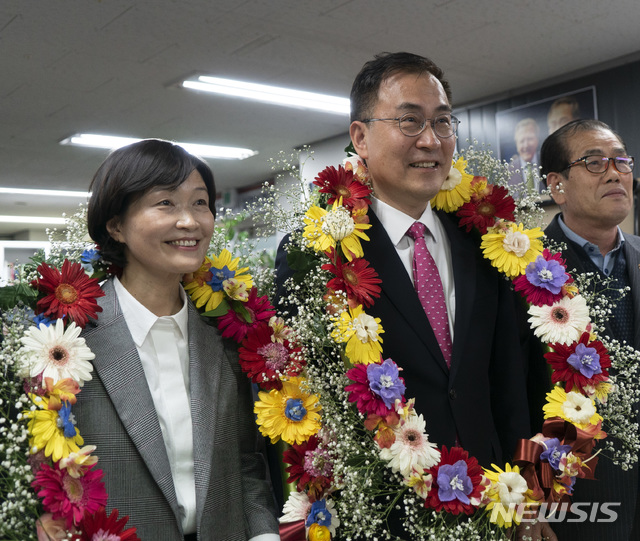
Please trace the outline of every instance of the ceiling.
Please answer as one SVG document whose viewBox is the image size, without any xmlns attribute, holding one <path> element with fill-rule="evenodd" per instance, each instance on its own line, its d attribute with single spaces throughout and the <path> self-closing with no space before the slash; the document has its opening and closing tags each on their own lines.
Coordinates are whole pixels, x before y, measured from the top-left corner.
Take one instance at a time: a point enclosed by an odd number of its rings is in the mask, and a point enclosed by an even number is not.
<svg viewBox="0 0 640 541">
<path fill-rule="evenodd" d="M 60 146 L 59 141 L 79 131 L 136 137 L 157 137 L 180 141 L 257 149 L 260 154 L 242 161 L 210 160 L 219 189 L 247 186 L 274 176 L 269 159 L 293 147 L 346 133 L 349 121 L 345 116 L 301 110 L 188 91 L 177 84 L 189 75 L 201 73 L 348 97 L 354 75 L 376 52 L 405 50 L 431 57 L 443 68 L 452 85 L 455 106 L 461 106 L 567 76 L 638 52 L 640 11 L 636 0 L 615 0 L 604 4 L 599 0 L 290 0 L 59 0 L 55 1 L 1 0 L 0 9 L 0 187 L 13 187 L 85 190 L 107 151 Z M 59 216 L 62 211 L 76 208 L 77 199 L 0 194 L 0 215 Z M 0 223 L 0 238 L 5 238 L 31 226 Z"/>
</svg>

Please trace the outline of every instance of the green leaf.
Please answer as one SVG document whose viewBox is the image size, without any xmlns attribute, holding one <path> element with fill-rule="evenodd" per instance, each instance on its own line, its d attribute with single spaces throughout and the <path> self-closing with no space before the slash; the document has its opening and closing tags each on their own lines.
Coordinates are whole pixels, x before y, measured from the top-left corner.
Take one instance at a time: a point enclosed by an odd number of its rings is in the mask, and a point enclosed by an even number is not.
<svg viewBox="0 0 640 541">
<path fill-rule="evenodd" d="M 36 301 L 38 296 L 38 292 L 25 283 L 19 283 L 17 284 L 0 288 L 0 310 L 10 310 L 21 301 L 32 308 L 36 306 Z"/>
<path fill-rule="evenodd" d="M 245 322 L 250 324 L 253 322 L 252 317 L 250 313 L 246 308 L 243 303 L 239 302 L 241 303 L 234 304 L 233 308 L 239 316 L 241 316 L 245 321 Z"/>
<path fill-rule="evenodd" d="M 295 271 L 293 277 L 296 282 L 302 282 L 307 274 L 318 265 L 318 259 L 313 255 L 301 250 L 292 250 L 287 255 L 287 262 L 290 268 Z"/>
<path fill-rule="evenodd" d="M 226 299 L 223 299 L 221 303 L 214 309 L 210 311 L 202 313 L 202 316 L 207 317 L 219 317 L 225 314 L 229 311 L 230 307 Z"/>
</svg>

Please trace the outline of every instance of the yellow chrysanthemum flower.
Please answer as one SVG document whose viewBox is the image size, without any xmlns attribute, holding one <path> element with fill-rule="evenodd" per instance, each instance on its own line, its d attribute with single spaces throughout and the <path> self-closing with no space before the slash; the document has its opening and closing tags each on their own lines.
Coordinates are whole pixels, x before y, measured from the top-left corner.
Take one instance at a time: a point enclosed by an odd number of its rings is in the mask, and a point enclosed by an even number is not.
<svg viewBox="0 0 640 541">
<path fill-rule="evenodd" d="M 467 162 L 463 157 L 459 157 L 457 161 L 453 163 L 450 172 L 445 180 L 441 189 L 431 201 L 432 207 L 449 212 L 455 211 L 471 199 L 472 190 L 471 183 L 473 179 L 473 175 L 465 172 Z"/>
<path fill-rule="evenodd" d="M 380 361 L 382 350 L 380 334 L 384 332 L 380 318 L 374 318 L 365 313 L 361 305 L 341 313 L 331 334 L 332 338 L 338 343 L 346 343 L 345 354 L 353 364 L 368 364 Z"/>
<path fill-rule="evenodd" d="M 520 524 L 524 513 L 528 511 L 527 503 L 538 503 L 531 497 L 531 491 L 528 487 L 526 480 L 520 475 L 520 470 L 518 466 L 512 466 L 507 463 L 504 470 L 492 463 L 494 470 L 484 469 L 486 478 L 492 483 L 486 490 L 486 496 L 491 500 L 486 507 L 487 511 L 491 511 L 494 507 L 498 507 L 491 515 L 490 520 L 500 527 L 510 527 L 514 524 Z"/>
<path fill-rule="evenodd" d="M 254 411 L 257 415 L 257 423 L 262 434 L 269 437 L 272 443 L 276 443 L 280 439 L 290 444 L 301 444 L 313 435 L 317 433 L 321 426 L 319 412 L 321 408 L 318 397 L 300 388 L 303 378 L 295 377 L 282 382 L 282 390 L 273 389 L 268 393 L 264 391 L 259 392 L 259 400 L 255 402 Z"/>
<path fill-rule="evenodd" d="M 24 416 L 30 419 L 27 426 L 30 437 L 28 442 L 33 453 L 43 449 L 46 457 L 51 457 L 54 462 L 66 457 L 72 452 L 77 453 L 84 442 L 77 428 L 73 427 L 69 429 L 75 434 L 70 437 L 65 437 L 65 428 L 58 426 L 60 415 L 65 413 L 64 408 L 58 411 L 48 409 L 49 402 L 48 398 L 30 394 L 29 396 L 38 409 L 24 412 Z"/>
<path fill-rule="evenodd" d="M 350 261 L 355 258 L 364 257 L 360 239 L 368 241 L 369 237 L 364 232 L 372 224 L 360 223 L 354 221 L 350 211 L 342 205 L 342 196 L 333 205 L 330 212 L 315 205 L 308 209 L 304 219 L 305 226 L 303 232 L 303 237 L 307 240 L 307 244 L 317 252 L 325 252 L 339 243 L 346 258 Z"/>
<path fill-rule="evenodd" d="M 543 406 L 544 416 L 545 419 L 559 417 L 573 424 L 579 428 L 584 429 L 591 425 L 596 425 L 603 420 L 596 410 L 594 400 L 579 393 L 571 391 L 567 394 L 561 386 L 555 386 L 551 392 L 547 393 L 547 403 Z"/>
<path fill-rule="evenodd" d="M 205 260 L 199 270 L 195 272 L 185 284 L 184 288 L 198 308 L 205 306 L 205 311 L 215 310 L 225 297 L 225 284 L 231 298 L 245 302 L 249 296 L 241 294 L 253 288 L 253 283 L 251 275 L 247 274 L 248 267 L 238 268 L 240 258 L 234 258 L 228 250 L 223 249 L 219 256 L 205 257 Z M 230 285 L 226 283 L 233 280 Z M 239 292 L 235 296 L 234 292 Z"/>
<path fill-rule="evenodd" d="M 543 245 L 540 239 L 545 233 L 538 227 L 531 229 L 524 229 L 524 225 L 501 221 L 489 230 L 482 238 L 481 248 L 485 257 L 490 260 L 491 264 L 510 278 L 514 278 L 524 273 L 528 264 L 532 262 L 542 253 Z"/>
</svg>

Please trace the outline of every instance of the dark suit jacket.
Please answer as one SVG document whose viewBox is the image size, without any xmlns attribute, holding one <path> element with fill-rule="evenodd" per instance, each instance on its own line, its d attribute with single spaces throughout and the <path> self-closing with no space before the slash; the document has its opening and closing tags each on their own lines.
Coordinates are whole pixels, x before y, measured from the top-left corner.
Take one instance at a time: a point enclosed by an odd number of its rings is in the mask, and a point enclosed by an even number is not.
<svg viewBox="0 0 640 541">
<path fill-rule="evenodd" d="M 456 293 L 455 323 L 451 370 L 447 367 L 433 332 L 410 279 L 385 230 L 371 209 L 369 215 L 372 226 L 367 232 L 371 241 L 363 243 L 365 257 L 383 280 L 381 296 L 366 313 L 382 319 L 384 358 L 391 358 L 402 368 L 406 386 L 405 396 L 416 398 L 416 410 L 424 415 L 430 440 L 440 445 L 452 446 L 456 440 L 486 467 L 509 458 L 519 438 L 530 436 L 525 375 L 526 368 L 519 339 L 528 333 L 518 326 L 515 300 L 508 283 L 483 257 L 479 247 L 479 240 L 463 232 L 451 216 L 439 213 L 450 241 Z M 286 263 L 286 255 L 281 244 L 276 263 L 278 292 L 282 295 L 284 280 L 292 274 Z"/>
<path fill-rule="evenodd" d="M 638 469 L 637 465 L 630 471 L 624 472 L 607 458 L 600 458 L 595 473 L 596 481 L 577 479 L 574 491 L 573 502 L 621 502 L 621 506 L 611 508 L 618 513 L 618 518 L 615 522 L 605 523 L 591 522 L 558 524 L 553 527 L 561 541 L 576 539 L 588 541 L 605 539 L 610 540 L 629 540 L 637 504 L 638 490 Z M 640 237 L 624 234 L 625 242 L 623 246 L 633 301 L 635 324 L 634 348 L 640 349 Z M 571 272 L 574 268 L 579 273 L 592 271 L 588 256 L 580 246 L 568 239 L 560 227 L 556 215 L 545 231 L 547 238 L 566 243 L 567 247 L 562 253 L 566 261 L 567 270 Z M 610 325 L 605 322 L 605 334 L 614 338 Z"/>
<path fill-rule="evenodd" d="M 108 280 L 103 286 L 106 295 L 98 301 L 103 309 L 95 325 L 88 325 L 82 335 L 95 355 L 93 379 L 84 385 L 74 410 L 78 428 L 86 443 L 97 445 L 98 467 L 105 471 L 104 481 L 109 495 L 108 509 L 118 508 L 121 516 L 130 515 L 129 526 L 137 526 L 139 538 L 148 541 L 181 541 L 183 537 L 170 467 L 159 422 L 136 348 L 119 306 L 112 282 Z M 234 346 L 226 347 L 217 330 L 206 323 L 189 300 L 189 349 L 191 408 L 193 428 L 198 540 L 243 540 L 262 533 L 278 533 L 278 527 L 268 484 L 265 480 L 264 458 L 256 451 L 257 438 L 248 379 L 241 372 Z"/>
</svg>

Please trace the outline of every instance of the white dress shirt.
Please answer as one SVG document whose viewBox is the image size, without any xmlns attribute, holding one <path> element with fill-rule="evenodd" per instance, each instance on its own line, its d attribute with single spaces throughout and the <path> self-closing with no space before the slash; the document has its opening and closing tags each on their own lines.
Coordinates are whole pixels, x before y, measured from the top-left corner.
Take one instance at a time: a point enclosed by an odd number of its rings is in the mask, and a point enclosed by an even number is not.
<svg viewBox="0 0 640 541">
<path fill-rule="evenodd" d="M 133 297 L 116 277 L 114 281 L 115 291 L 126 322 L 136 346 L 159 420 L 168 457 L 182 521 L 184 534 L 196 532 L 196 498 L 194 473 L 193 440 L 189 385 L 188 326 L 188 310 L 184 289 L 180 289 L 183 302 L 183 308 L 175 315 L 159 317 L 155 315 Z"/>
<path fill-rule="evenodd" d="M 426 245 L 436 264 L 443 287 L 444 296 L 448 314 L 449 325 L 452 342 L 454 338 L 455 306 L 455 290 L 450 243 L 443 226 L 440 220 L 428 203 L 426 209 L 418 220 L 426 226 L 428 231 L 425 236 Z M 412 282 L 414 281 L 413 272 L 413 266 L 414 240 L 406 234 L 411 225 L 416 221 L 410 216 L 373 197 L 371 207 L 385 229 Z"/>
</svg>

